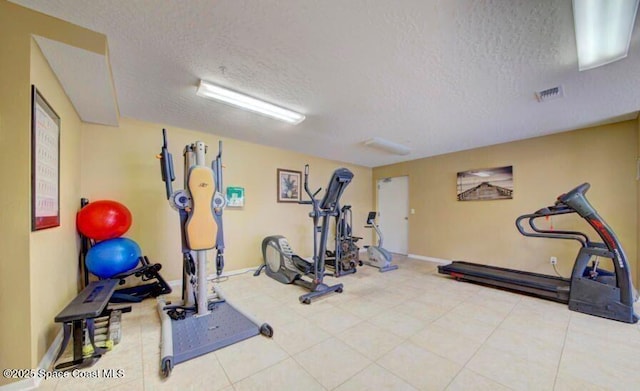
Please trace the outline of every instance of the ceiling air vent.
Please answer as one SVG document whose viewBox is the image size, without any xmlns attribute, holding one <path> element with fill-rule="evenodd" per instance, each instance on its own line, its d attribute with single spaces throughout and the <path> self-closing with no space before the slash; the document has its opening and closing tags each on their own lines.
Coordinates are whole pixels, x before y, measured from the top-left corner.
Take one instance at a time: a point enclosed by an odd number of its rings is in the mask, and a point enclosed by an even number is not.
<svg viewBox="0 0 640 391">
<path fill-rule="evenodd" d="M 555 87 L 540 91 L 536 92 L 535 95 L 538 102 L 543 102 L 560 98 L 564 97 L 564 93 L 561 85 Z"/>
</svg>

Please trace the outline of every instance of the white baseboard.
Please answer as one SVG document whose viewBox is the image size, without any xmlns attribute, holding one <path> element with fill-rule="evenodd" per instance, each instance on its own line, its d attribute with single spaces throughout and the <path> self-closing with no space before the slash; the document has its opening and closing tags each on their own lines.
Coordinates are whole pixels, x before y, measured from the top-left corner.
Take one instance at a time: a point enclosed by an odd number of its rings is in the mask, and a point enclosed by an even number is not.
<svg viewBox="0 0 640 391">
<path fill-rule="evenodd" d="M 33 377 L 32 379 L 27 379 L 12 383 L 0 387 L 0 391 L 20 391 L 31 390 L 36 389 L 40 384 L 36 385 L 36 381 Z"/>
<path fill-rule="evenodd" d="M 32 390 L 37 388 L 40 384 L 36 384 L 36 378 L 30 378 L 32 379 L 27 379 L 12 383 L 0 387 L 0 391 L 17 391 Z"/>
<path fill-rule="evenodd" d="M 410 258 L 425 261 L 431 262 L 444 265 L 453 262 L 450 260 L 442 259 L 433 257 L 429 257 L 413 254 L 406 255 Z"/>
<path fill-rule="evenodd" d="M 52 343 L 43 357 L 38 367 L 40 369 L 48 370 L 52 367 L 55 362 L 56 357 L 60 349 L 63 339 L 63 330 L 61 327 L 57 334 Z M 36 387 L 38 387 L 42 381 L 42 378 L 36 378 Z"/>
<path fill-rule="evenodd" d="M 37 371 L 49 371 L 53 364 L 62 342 L 63 338 L 63 331 L 61 327 L 58 333 L 41 360 L 36 370 Z M 40 377 L 35 377 L 16 382 L 0 387 L 0 391 L 23 391 L 37 389 L 44 380 Z"/>
</svg>

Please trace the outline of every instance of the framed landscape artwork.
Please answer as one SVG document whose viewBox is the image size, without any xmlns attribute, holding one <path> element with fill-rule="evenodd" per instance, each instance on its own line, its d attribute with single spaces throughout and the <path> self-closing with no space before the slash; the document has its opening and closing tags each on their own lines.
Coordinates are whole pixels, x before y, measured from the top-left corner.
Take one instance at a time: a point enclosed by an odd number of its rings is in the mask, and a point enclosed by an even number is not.
<svg viewBox="0 0 640 391">
<path fill-rule="evenodd" d="M 457 197 L 458 201 L 513 199 L 513 166 L 506 166 L 494 168 L 469 170 L 457 173 Z"/>
</svg>

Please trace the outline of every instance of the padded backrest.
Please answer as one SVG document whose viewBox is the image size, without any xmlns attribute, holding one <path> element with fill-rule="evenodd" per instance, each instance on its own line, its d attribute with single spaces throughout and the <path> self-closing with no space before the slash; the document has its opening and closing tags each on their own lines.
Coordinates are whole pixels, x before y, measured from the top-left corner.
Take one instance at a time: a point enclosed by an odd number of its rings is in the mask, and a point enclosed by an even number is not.
<svg viewBox="0 0 640 391">
<path fill-rule="evenodd" d="M 188 189 L 192 199 L 192 208 L 186 223 L 185 231 L 188 247 L 192 250 L 205 250 L 215 248 L 218 227 L 215 221 L 211 205 L 214 193 L 216 192 L 213 175 L 213 171 L 208 166 L 194 166 L 189 170 L 188 183 Z"/>
</svg>

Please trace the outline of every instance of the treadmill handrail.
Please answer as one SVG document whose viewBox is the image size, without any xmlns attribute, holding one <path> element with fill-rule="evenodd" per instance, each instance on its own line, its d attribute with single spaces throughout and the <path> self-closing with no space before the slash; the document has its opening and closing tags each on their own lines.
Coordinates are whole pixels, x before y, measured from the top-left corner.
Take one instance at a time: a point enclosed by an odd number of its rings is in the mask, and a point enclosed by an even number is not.
<svg viewBox="0 0 640 391">
<path fill-rule="evenodd" d="M 586 242 L 582 237 L 586 237 L 586 235 L 578 232 L 574 233 L 570 231 L 545 231 L 537 229 L 534 225 L 533 221 L 534 219 L 553 215 L 557 215 L 575 213 L 575 211 L 567 209 L 563 209 L 561 210 L 553 211 L 547 214 L 536 213 L 523 215 L 519 216 L 516 220 L 516 226 L 518 230 L 523 236 L 570 240 L 577 240 L 581 245 L 581 247 L 587 247 L 588 237 Z M 521 221 L 528 218 L 529 224 L 536 233 L 529 232 L 522 227 Z"/>
<path fill-rule="evenodd" d="M 533 219 L 529 219 L 529 224 L 533 231 L 537 232 L 537 233 L 554 235 L 558 234 L 571 235 L 578 237 L 584 238 L 584 242 L 585 246 L 590 247 L 595 247 L 595 245 L 586 234 L 578 231 L 560 230 L 545 230 L 538 228 L 535 224 L 535 218 L 531 218 Z"/>
</svg>

